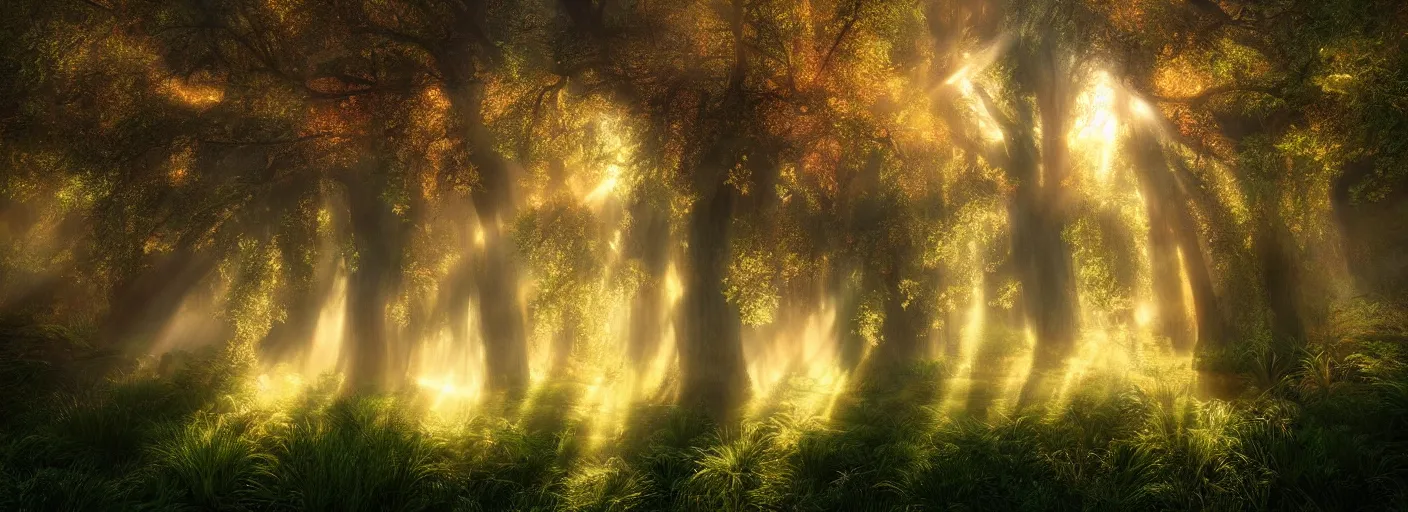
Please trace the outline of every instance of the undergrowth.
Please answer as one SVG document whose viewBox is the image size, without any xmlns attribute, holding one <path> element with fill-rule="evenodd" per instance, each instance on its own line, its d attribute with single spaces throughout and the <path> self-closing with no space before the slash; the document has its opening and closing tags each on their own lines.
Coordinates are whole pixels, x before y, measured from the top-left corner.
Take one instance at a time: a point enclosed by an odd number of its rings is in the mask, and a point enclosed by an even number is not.
<svg viewBox="0 0 1408 512">
<path fill-rule="evenodd" d="M 1118 385 L 1089 385 L 1058 407 L 1031 407 L 1013 415 L 942 415 L 937 407 L 947 373 L 939 362 L 863 376 L 843 393 L 826 419 L 777 405 L 771 414 L 721 426 L 670 405 L 642 405 L 632 411 L 626 433 L 604 449 L 587 449 L 564 410 L 574 397 L 570 382 L 547 388 L 528 403 L 503 404 L 452 426 L 432 425 L 414 395 L 346 396 L 336 392 L 336 379 L 324 379 L 279 406 L 258 403 L 237 356 L 216 351 L 170 359 L 161 369 L 119 368 L 106 380 L 62 373 L 64 366 L 11 355 L 3 368 L 7 414 L 0 426 L 0 510 L 984 510 L 1363 510 L 1408 508 L 1408 371 L 1401 343 L 1363 338 L 1291 353 L 1249 352 L 1242 396 L 1227 400 L 1198 398 L 1186 390 Z M 32 338 L 53 344 L 63 334 L 25 332 Z M 10 333 L 6 350 L 21 350 L 25 341 Z"/>
</svg>

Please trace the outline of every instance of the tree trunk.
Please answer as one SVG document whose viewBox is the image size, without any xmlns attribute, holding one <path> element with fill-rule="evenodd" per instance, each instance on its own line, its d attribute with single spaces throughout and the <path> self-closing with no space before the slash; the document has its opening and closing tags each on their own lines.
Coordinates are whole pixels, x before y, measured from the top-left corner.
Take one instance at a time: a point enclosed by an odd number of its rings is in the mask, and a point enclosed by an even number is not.
<svg viewBox="0 0 1408 512">
<path fill-rule="evenodd" d="M 1060 197 L 1043 189 L 1062 186 L 1057 175 L 1046 178 L 1044 186 L 1038 186 L 1034 144 L 1027 138 L 1026 142 L 1020 142 L 1009 165 L 1009 172 L 1018 184 L 1008 204 L 1013 269 L 1022 285 L 1022 309 L 1036 336 L 1036 353 L 1033 361 L 1035 378 L 1040 372 L 1060 367 L 1074 346 L 1076 323 L 1076 300 L 1072 264 L 1068 248 L 1061 235 L 1065 226 L 1064 211 L 1054 203 Z"/>
<path fill-rule="evenodd" d="M 402 231 L 390 206 L 381 199 L 375 177 L 363 174 L 339 176 L 347 191 L 353 243 L 357 253 L 355 268 L 348 280 L 347 333 L 351 350 L 346 356 L 347 380 L 354 389 L 381 391 L 393 380 L 401 378 L 390 363 L 395 355 L 386 321 L 385 308 L 399 282 L 400 275 Z M 349 172 L 375 174 L 379 169 L 354 169 Z"/>
<path fill-rule="evenodd" d="M 679 322 L 683 326 L 680 347 L 680 362 L 682 377 L 681 400 L 684 405 L 698 407 L 716 420 L 729 421 L 748 393 L 748 377 L 741 344 L 741 325 L 739 313 L 727 300 L 723 292 L 723 284 L 731 248 L 731 226 L 737 191 L 727 181 L 731 167 L 743 162 L 732 139 L 747 129 L 738 120 L 748 112 L 744 89 L 748 67 L 744 28 L 744 5 L 742 0 L 732 0 L 728 17 L 734 46 L 734 61 L 722 101 L 713 117 L 726 120 L 713 134 L 693 177 L 699 188 L 700 198 L 691 211 L 689 223 L 687 256 L 689 268 Z"/>
<path fill-rule="evenodd" d="M 494 229 L 494 233 L 485 235 L 485 257 L 479 278 L 479 307 L 481 331 L 485 350 L 486 365 L 491 389 L 507 391 L 512 397 L 522 393 L 528 384 L 528 372 L 524 315 L 519 298 L 517 266 L 503 236 Z"/>
<path fill-rule="evenodd" d="M 481 330 L 485 351 L 486 365 L 491 389 L 507 391 L 513 397 L 526 390 L 529 376 L 527 360 L 526 326 L 518 289 L 519 271 L 511 243 L 501 225 L 511 219 L 510 177 L 507 163 L 491 150 L 477 145 L 470 159 L 478 169 L 481 186 L 472 193 L 472 198 L 479 217 L 484 240 L 483 264 L 479 267 L 478 284 L 478 300 Z"/>
<path fill-rule="evenodd" d="M 666 294 L 666 274 L 668 265 L 669 231 L 668 221 L 656 211 L 654 206 L 646 200 L 641 200 L 632 206 L 633 216 L 637 221 L 638 230 L 631 234 L 633 255 L 638 258 L 646 276 L 632 299 L 628 350 L 631 361 L 638 365 L 646 364 L 655 357 L 663 331 Z"/>
<path fill-rule="evenodd" d="M 1178 241 L 1171 226 L 1172 216 L 1169 210 L 1177 207 L 1176 193 L 1160 146 L 1151 132 L 1136 134 L 1135 173 L 1144 199 L 1149 221 L 1149 254 L 1157 333 L 1168 338 L 1175 353 L 1186 354 L 1193 348 L 1193 340 L 1188 329 L 1183 291 L 1178 254 Z"/>
<path fill-rule="evenodd" d="M 728 418 L 746 396 L 748 378 L 741 347 L 739 314 L 727 301 L 722 289 L 730 248 L 730 228 L 735 193 L 731 186 L 721 181 L 695 205 L 690 219 L 687 254 L 690 264 L 679 321 L 683 326 L 680 346 L 682 379 L 681 399 L 682 403 L 700 408 L 716 419 Z"/>
<path fill-rule="evenodd" d="M 1074 272 L 1070 251 L 1062 237 L 1066 225 L 1065 186 L 1069 165 L 1065 126 L 1072 97 L 1068 71 L 1057 56 L 1052 41 L 1042 40 L 1019 60 L 1018 80 L 1034 91 L 1042 128 L 1039 153 L 1030 110 L 1019 108 L 1016 121 L 1006 123 L 1007 157 L 1006 164 L 1008 177 L 1017 184 L 1008 205 L 1014 269 L 1022 284 L 1022 308 L 1036 336 L 1036 348 L 1031 372 L 1021 394 L 1021 403 L 1043 400 L 1051 391 L 1050 380 L 1063 366 L 1074 348 L 1078 316 Z"/>
<path fill-rule="evenodd" d="M 458 140 L 478 175 L 478 185 L 470 195 L 477 213 L 484 242 L 483 261 L 477 276 L 480 322 L 490 389 L 506 391 L 515 396 L 524 391 L 528 383 L 526 328 L 518 291 L 519 274 L 510 241 L 503 231 L 503 224 L 512 220 L 512 177 L 509 163 L 495 151 L 489 132 L 483 125 L 482 110 L 485 86 L 476 76 L 472 38 L 447 43 L 448 51 L 437 55 L 437 63 L 446 81 L 446 92 L 453 113 L 461 124 Z M 477 23 L 478 20 L 459 20 L 465 23 Z"/>
<path fill-rule="evenodd" d="M 1173 212 L 1172 229 L 1182 256 L 1184 272 L 1189 281 L 1196 318 L 1198 345 L 1209 348 L 1222 347 L 1225 342 L 1225 324 L 1208 263 L 1204 255 L 1197 229 L 1191 214 L 1183 207 L 1183 203 L 1179 202 Z"/>
<path fill-rule="evenodd" d="M 1167 168 L 1174 173 L 1170 180 L 1170 196 L 1179 199 L 1166 201 L 1164 210 L 1168 214 L 1169 224 L 1183 257 L 1183 269 L 1189 281 L 1196 318 L 1197 334 L 1197 344 L 1202 347 L 1215 348 L 1225 345 L 1226 322 L 1222 312 L 1209 265 L 1204 253 L 1196 223 L 1190 210 L 1190 201 L 1204 210 L 1207 215 L 1215 215 L 1210 211 L 1216 204 L 1211 199 L 1199 193 L 1192 174 L 1176 156 L 1163 162 L 1173 166 Z"/>
<path fill-rule="evenodd" d="M 1300 281 L 1293 261 L 1287 254 L 1281 230 L 1277 228 L 1276 221 L 1264 216 L 1253 238 L 1253 243 L 1262 266 L 1263 286 L 1267 302 L 1273 317 L 1271 325 L 1274 342 L 1295 346 L 1303 343 L 1306 339 L 1305 327 L 1300 314 L 1297 292 Z"/>
<path fill-rule="evenodd" d="M 1076 327 L 1076 301 L 1071 259 L 1065 243 L 1061 236 L 1064 223 L 1050 213 L 1042 214 L 1030 205 L 1019 206 L 1017 215 L 1026 217 L 1025 228 L 1014 230 L 1014 252 L 1024 253 L 1027 267 L 1023 284 L 1023 304 L 1037 337 L 1037 351 L 1035 363 L 1040 369 L 1058 368 L 1070 354 L 1074 346 Z"/>
</svg>

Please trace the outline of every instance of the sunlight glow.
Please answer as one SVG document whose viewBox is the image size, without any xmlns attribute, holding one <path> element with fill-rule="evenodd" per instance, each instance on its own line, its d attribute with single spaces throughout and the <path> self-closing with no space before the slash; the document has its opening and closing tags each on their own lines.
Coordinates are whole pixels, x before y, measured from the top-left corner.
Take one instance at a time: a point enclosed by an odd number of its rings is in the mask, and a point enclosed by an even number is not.
<svg viewBox="0 0 1408 512">
<path fill-rule="evenodd" d="M 990 112 L 987 105 L 978 95 L 972 81 L 965 75 L 956 75 L 952 80 L 956 80 L 956 84 L 961 96 L 968 105 L 976 119 L 979 131 L 988 142 L 1000 142 L 1005 140 L 1005 136 L 995 117 Z"/>
<path fill-rule="evenodd" d="M 1198 340 L 1198 321 L 1195 301 L 1191 282 L 1189 278 L 1188 263 L 1185 259 L 1182 248 L 1178 247 L 1176 250 L 1177 262 L 1179 274 L 1179 284 L 1181 288 L 1181 295 L 1183 298 L 1183 310 L 1191 335 L 1191 340 Z"/>
<path fill-rule="evenodd" d="M 603 114 L 596 123 L 596 131 L 606 165 L 599 171 L 595 170 L 596 164 L 589 165 L 592 172 L 599 172 L 603 179 L 582 198 L 582 202 L 592 206 L 601 206 L 610 195 L 617 190 L 624 178 L 624 166 L 628 165 L 634 151 L 633 143 L 629 139 L 623 120 L 617 116 Z"/>
<path fill-rule="evenodd" d="M 421 343 L 413 356 L 412 374 L 416 376 L 413 382 L 432 399 L 430 406 L 433 411 L 476 406 L 484 397 L 486 383 L 484 379 L 485 375 L 483 346 L 473 319 L 476 315 L 472 312 L 469 329 L 470 337 L 466 340 L 455 340 L 449 329 L 442 330 L 434 337 Z"/>
<path fill-rule="evenodd" d="M 607 177 L 600 182 L 596 187 L 583 198 L 584 203 L 593 204 L 599 203 L 606 199 L 615 189 L 619 182 L 619 177 L 621 170 L 620 166 L 611 163 L 607 168 Z"/>
<path fill-rule="evenodd" d="M 188 106 L 199 108 L 207 108 L 224 100 L 224 90 L 216 86 L 193 83 L 175 78 L 171 78 L 164 82 L 160 91 L 170 98 Z"/>
<path fill-rule="evenodd" d="M 271 376 L 267 373 L 258 375 L 255 382 L 255 399 L 261 407 L 273 407 L 291 400 L 302 392 L 303 384 L 302 375 L 295 373 L 281 372 Z"/>
<path fill-rule="evenodd" d="M 744 354 L 753 388 L 753 402 L 749 407 L 750 415 L 758 415 L 771 407 L 781 407 L 806 417 L 828 418 L 837 396 L 844 387 L 848 376 L 841 370 L 837 326 L 837 310 L 833 300 L 823 298 L 805 315 L 790 314 L 770 327 L 745 336 Z"/>
<path fill-rule="evenodd" d="M 329 296 L 321 308 L 312 341 L 302 359 L 300 367 L 304 375 L 318 375 L 335 369 L 339 361 L 343 349 L 347 300 L 347 278 L 340 266 Z"/>
<path fill-rule="evenodd" d="M 1146 327 L 1150 325 L 1156 316 L 1155 310 L 1153 305 L 1147 302 L 1142 302 L 1136 306 L 1134 320 L 1139 327 Z"/>
<path fill-rule="evenodd" d="M 997 412 L 1004 414 L 1009 414 L 1015 411 L 1024 385 L 1031 374 L 1032 366 L 1035 356 L 1036 337 L 1030 325 L 1023 327 L 1021 337 L 1022 345 L 1017 349 L 1017 354 L 1007 367 L 1006 375 L 1003 382 L 1002 393 L 1000 398 L 993 408 Z"/>
<path fill-rule="evenodd" d="M 18 508 L 67 508 L 317 509 L 706 510 L 1331 507 L 1357 510 L 1406 501 L 1397 424 L 1408 408 L 1404 250 L 1408 236 L 1400 193 L 1404 87 L 1403 10 L 1365 13 L 1358 5 L 1256 7 L 1256 2 L 1094 2 L 639 1 L 453 2 L 256 0 L 252 2 L 13 1 L 14 69 L 0 117 L 0 245 L 0 440 L 0 501 Z"/>
<path fill-rule="evenodd" d="M 1155 114 L 1151 105 L 1144 100 L 1136 97 L 1131 97 L 1129 104 L 1129 108 L 1132 114 L 1144 119 L 1155 119 Z"/>
<path fill-rule="evenodd" d="M 1097 183 L 1103 185 L 1109 182 L 1112 164 L 1117 146 L 1120 124 L 1114 109 L 1117 94 L 1112 80 L 1106 72 L 1101 71 L 1095 74 L 1089 87 L 1076 98 L 1075 115 L 1072 132 L 1068 136 L 1068 143 L 1074 149 L 1091 154 L 1095 161 L 1094 174 Z"/>
<path fill-rule="evenodd" d="M 156 357 L 174 351 L 188 351 L 221 341 L 222 327 L 215 313 L 228 296 L 228 286 L 222 282 L 211 294 L 196 294 L 184 298 L 177 310 L 166 322 L 157 335 L 154 343 L 148 348 L 147 353 Z"/>
<path fill-rule="evenodd" d="M 972 286 L 969 305 L 964 324 L 960 332 L 958 359 L 955 363 L 955 368 L 939 410 L 949 414 L 964 408 L 973 385 L 989 385 L 984 382 L 976 382 L 975 368 L 978 348 L 986 341 L 984 335 L 986 305 L 986 296 L 982 280 L 982 274 L 979 274 Z M 974 259 L 980 262 L 981 258 L 975 243 L 969 243 Z"/>
<path fill-rule="evenodd" d="M 1002 128 L 986 103 L 978 94 L 974 80 L 994 63 L 1010 41 L 1010 36 L 1002 36 L 975 53 L 963 52 L 961 57 L 964 64 L 944 81 L 942 85 L 955 87 L 959 92 L 963 105 L 976 120 L 978 130 L 985 141 L 993 143 L 1005 141 L 1005 137 Z"/>
</svg>

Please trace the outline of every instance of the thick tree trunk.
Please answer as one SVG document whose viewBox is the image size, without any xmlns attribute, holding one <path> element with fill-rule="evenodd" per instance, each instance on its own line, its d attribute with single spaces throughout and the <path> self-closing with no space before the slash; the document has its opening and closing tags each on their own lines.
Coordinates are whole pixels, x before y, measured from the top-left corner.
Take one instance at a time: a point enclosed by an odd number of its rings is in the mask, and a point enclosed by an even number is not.
<svg viewBox="0 0 1408 512">
<path fill-rule="evenodd" d="M 477 279 L 481 334 L 485 349 L 486 365 L 491 389 L 507 391 L 513 397 L 526 390 L 529 379 L 525 320 L 519 294 L 519 271 L 511 242 L 504 232 L 502 224 L 511 220 L 511 186 L 507 163 L 489 149 L 477 145 L 470 159 L 478 169 L 481 186 L 473 192 L 472 198 L 480 220 L 480 228 L 484 236 L 483 260 Z"/>
<path fill-rule="evenodd" d="M 517 266 L 507 245 L 508 241 L 494 229 L 495 233 L 486 236 L 484 265 L 479 276 L 479 307 L 481 330 L 485 351 L 486 364 L 491 389 L 507 391 L 514 396 L 526 390 L 529 376 L 528 372 L 524 315 L 519 298 Z"/>
<path fill-rule="evenodd" d="M 632 206 L 633 218 L 637 219 L 637 230 L 632 233 L 632 254 L 639 259 L 646 277 L 632 299 L 628 350 L 631 361 L 640 365 L 652 360 L 656 355 L 664 328 L 666 304 L 666 275 L 668 266 L 669 230 L 668 222 L 648 201 L 642 200 Z"/>
<path fill-rule="evenodd" d="M 1069 71 L 1055 54 L 1053 43 L 1046 39 L 1023 56 L 1018 77 L 1034 91 L 1042 128 L 1039 152 L 1030 112 L 1019 108 L 1019 118 L 1005 126 L 1008 143 L 1007 174 L 1017 185 L 1009 204 L 1009 217 L 1014 268 L 1022 284 L 1022 308 L 1037 339 L 1032 371 L 1022 390 L 1021 401 L 1025 404 L 1044 399 L 1051 391 L 1050 380 L 1063 368 L 1075 345 L 1078 316 L 1073 264 L 1069 248 L 1062 237 L 1066 226 L 1065 183 L 1070 165 L 1066 140 L 1067 117 L 1072 99 Z"/>
<path fill-rule="evenodd" d="M 628 348 L 628 354 L 632 362 L 638 365 L 646 364 L 656 355 L 663 328 L 663 304 L 665 300 L 663 275 L 651 275 L 637 290 L 632 299 Z"/>
<path fill-rule="evenodd" d="M 1152 286 L 1154 294 L 1154 314 L 1156 318 L 1155 332 L 1168 339 L 1175 353 L 1185 354 L 1193 350 L 1194 340 L 1188 328 L 1184 306 L 1185 302 L 1179 264 L 1178 249 L 1165 217 L 1151 206 L 1150 211 L 1149 255 Z"/>
<path fill-rule="evenodd" d="M 734 60 L 724 96 L 714 115 L 727 120 L 712 136 L 711 146 L 702 152 L 703 160 L 694 168 L 694 176 L 701 196 L 690 214 L 687 251 L 688 269 L 679 322 L 683 326 L 680 347 L 680 362 L 682 377 L 681 400 L 685 405 L 699 408 L 717 420 L 729 421 L 748 394 L 749 382 L 741 344 L 739 311 L 728 303 L 722 289 L 731 248 L 731 227 L 737 192 L 727 180 L 730 168 L 742 161 L 733 142 L 727 139 L 737 137 L 743 128 L 737 119 L 748 112 L 744 89 L 748 68 L 744 29 L 744 5 L 742 0 L 732 0 L 728 17 L 734 46 Z"/>
<path fill-rule="evenodd" d="M 483 84 L 476 78 L 472 43 L 463 41 L 448 45 L 451 50 L 437 57 L 438 63 L 446 79 L 447 96 L 453 112 L 461 124 L 459 141 L 477 173 L 478 185 L 470 196 L 478 215 L 479 225 L 484 241 L 483 260 L 477 276 L 480 323 L 490 388 L 517 395 L 526 389 L 528 382 L 526 328 L 518 291 L 519 277 L 518 268 L 509 239 L 504 233 L 503 224 L 512 221 L 512 178 L 509 162 L 496 152 L 482 118 Z"/>
<path fill-rule="evenodd" d="M 1022 286 L 1021 307 L 1036 337 L 1036 352 L 1033 362 L 1033 380 L 1040 380 L 1041 373 L 1061 366 L 1074 346 L 1076 323 L 1076 298 L 1071 257 L 1062 235 L 1065 225 L 1064 211 L 1057 203 L 1061 196 L 1045 189 L 1061 186 L 1061 174 L 1053 173 L 1039 186 L 1035 144 L 1030 138 L 1018 134 L 1008 171 L 1018 184 L 1008 203 L 1009 223 L 1013 269 Z M 1059 158 L 1048 158 L 1046 165 L 1065 165 Z M 1059 142 L 1046 141 L 1056 146 L 1063 145 Z"/>
<path fill-rule="evenodd" d="M 1074 347 L 1076 331 L 1076 301 L 1072 265 L 1068 249 L 1061 235 L 1064 223 L 1060 217 L 1032 203 L 1032 197 L 1022 194 L 1019 187 L 1018 195 L 1009 206 L 1012 234 L 1012 253 L 1022 285 L 1022 308 L 1036 337 L 1036 343 L 1031 372 L 1022 390 L 1020 400 L 1023 404 L 1041 401 L 1052 391 L 1050 384 L 1064 365 Z"/>
<path fill-rule="evenodd" d="M 1297 291 L 1300 282 L 1294 262 L 1287 254 L 1281 231 L 1275 226 L 1275 221 L 1269 218 L 1263 218 L 1253 238 L 1253 243 L 1262 267 L 1263 287 L 1268 305 L 1272 314 L 1271 326 L 1274 342 L 1294 346 L 1305 342 L 1306 337 L 1305 327 L 1300 313 Z"/>
<path fill-rule="evenodd" d="M 1173 214 L 1172 230 L 1182 256 L 1183 269 L 1189 281 L 1196 318 L 1197 332 L 1196 340 L 1199 346 L 1210 348 L 1222 347 L 1225 342 L 1225 323 L 1208 264 L 1203 251 L 1196 226 L 1192 217 L 1180 201 Z"/>
<path fill-rule="evenodd" d="M 1037 365 L 1053 367 L 1064 363 L 1074 347 L 1078 317 L 1074 270 L 1070 250 L 1063 237 L 1068 215 L 1066 205 L 1066 180 L 1070 169 L 1069 150 L 1066 142 L 1068 118 L 1073 97 L 1067 69 L 1055 54 L 1054 43 L 1045 40 L 1040 48 L 1036 99 L 1039 106 L 1043 130 L 1041 136 L 1041 168 L 1034 171 L 1043 175 L 1038 191 L 1039 197 L 1026 211 L 1032 216 L 1029 225 L 1036 227 L 1026 234 L 1031 238 L 1028 248 L 1036 286 L 1032 291 L 1037 301 L 1027 301 L 1028 306 L 1036 305 L 1035 315 L 1039 350 L 1036 359 L 1048 361 Z"/>
<path fill-rule="evenodd" d="M 1196 222 L 1190 210 L 1191 206 L 1196 205 L 1211 216 L 1216 203 L 1198 191 L 1194 176 L 1177 157 L 1164 161 L 1165 165 L 1172 164 L 1168 169 L 1173 173 L 1169 181 L 1170 196 L 1178 199 L 1166 201 L 1164 211 L 1168 214 L 1169 225 L 1183 258 L 1183 269 L 1189 281 L 1196 318 L 1198 346 L 1211 348 L 1222 347 L 1226 342 L 1226 323 L 1216 291 L 1209 264 L 1205 256 Z"/>
<path fill-rule="evenodd" d="M 462 352 L 467 349 L 471 341 L 470 320 L 469 314 L 474 295 L 475 273 L 472 259 L 467 255 L 462 255 L 460 260 L 453 268 L 449 274 L 444 285 L 440 308 L 445 319 L 452 344 L 455 350 L 451 357 L 460 361 Z"/>
<path fill-rule="evenodd" d="M 1039 370 L 1058 368 L 1069 355 L 1074 346 L 1076 327 L 1076 301 L 1071 259 L 1065 243 L 1061 236 L 1064 223 L 1052 213 L 1041 213 L 1037 206 L 1019 200 L 1014 205 L 1012 216 L 1022 222 L 1013 224 L 1013 253 L 1020 256 L 1024 309 L 1037 338 L 1037 352 L 1033 362 Z"/>
<path fill-rule="evenodd" d="M 699 407 L 714 418 L 728 418 L 746 396 L 748 379 L 741 346 L 739 313 L 727 301 L 722 288 L 730 250 L 730 227 L 735 193 L 730 185 L 720 182 L 695 206 L 690 219 L 687 255 L 690 263 L 679 321 L 683 326 L 680 346 L 682 379 L 681 400 L 683 404 Z"/>
<path fill-rule="evenodd" d="M 390 383 L 401 378 L 393 361 L 396 355 L 386 321 L 385 308 L 399 282 L 400 274 L 402 231 L 390 206 L 378 197 L 381 187 L 376 186 L 371 175 L 345 175 L 340 178 L 347 191 L 353 243 L 357 253 L 355 268 L 348 280 L 347 332 L 351 349 L 347 352 L 346 377 L 354 390 L 381 391 Z M 357 170 L 351 172 L 374 174 L 377 170 Z"/>
<path fill-rule="evenodd" d="M 1178 240 L 1171 225 L 1173 216 L 1169 210 L 1178 207 L 1177 194 L 1165 161 L 1162 148 L 1151 133 L 1139 133 L 1135 153 L 1135 173 L 1144 199 L 1149 221 L 1149 254 L 1157 333 L 1169 339 L 1171 346 L 1176 353 L 1185 354 L 1193 348 L 1194 341 L 1186 321 L 1185 300 L 1182 283 Z"/>
</svg>

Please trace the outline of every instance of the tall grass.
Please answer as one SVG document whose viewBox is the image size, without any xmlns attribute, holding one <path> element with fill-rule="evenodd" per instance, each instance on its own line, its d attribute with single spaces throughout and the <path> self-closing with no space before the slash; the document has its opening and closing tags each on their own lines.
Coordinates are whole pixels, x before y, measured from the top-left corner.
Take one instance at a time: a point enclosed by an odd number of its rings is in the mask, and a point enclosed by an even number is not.
<svg viewBox="0 0 1408 512">
<path fill-rule="evenodd" d="M 781 503 L 790 470 L 775 447 L 773 435 L 757 427 L 746 427 L 740 433 L 724 432 L 706 448 L 696 448 L 697 469 L 689 481 L 695 503 L 702 509 L 725 510 L 771 510 Z"/>
<path fill-rule="evenodd" d="M 205 510 L 233 509 L 235 504 L 255 497 L 260 477 L 267 475 L 272 461 L 268 455 L 262 452 L 249 425 L 219 417 L 203 417 L 184 426 L 171 428 L 167 438 L 153 447 L 151 455 L 158 495 L 182 504 Z"/>
<path fill-rule="evenodd" d="M 307 510 L 426 510 L 449 493 L 452 482 L 443 446 L 421 433 L 414 423 L 400 415 L 394 403 L 387 399 L 355 398 L 336 403 L 326 411 L 307 415 L 274 432 L 270 441 L 274 465 L 267 473 L 255 499 L 273 508 Z"/>
<path fill-rule="evenodd" d="M 645 405 L 631 411 L 632 422 L 621 439 L 590 451 L 577 435 L 575 420 L 562 412 L 575 396 L 568 385 L 546 387 L 530 403 L 502 403 L 453 425 L 430 428 L 412 396 L 338 396 L 323 385 L 279 407 L 256 407 L 241 380 L 242 363 L 211 355 L 188 357 L 160 376 L 129 371 L 108 382 L 56 388 L 26 406 L 30 412 L 0 430 L 0 510 L 550 510 L 595 511 L 653 510 L 1401 510 L 1408 506 L 1408 370 L 1402 346 L 1377 338 L 1326 345 L 1294 355 L 1268 351 L 1252 353 L 1243 372 L 1251 391 L 1234 400 L 1200 399 L 1185 385 L 1141 388 L 1109 379 L 1082 386 L 1059 408 L 1036 407 L 1006 416 L 946 416 L 937 409 L 947 376 L 942 364 L 928 363 L 858 375 L 826 418 L 777 405 L 771 415 L 720 426 L 676 406 Z"/>
</svg>

